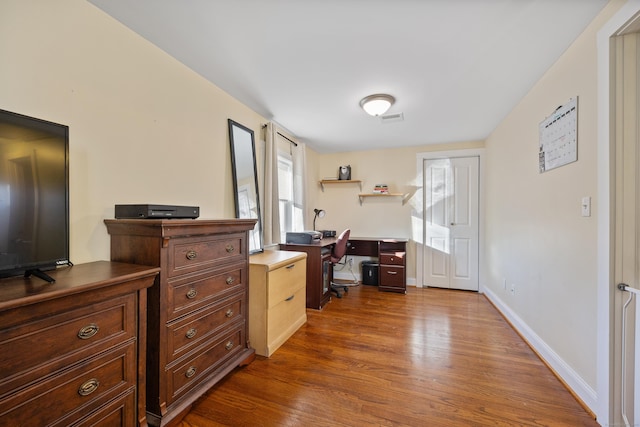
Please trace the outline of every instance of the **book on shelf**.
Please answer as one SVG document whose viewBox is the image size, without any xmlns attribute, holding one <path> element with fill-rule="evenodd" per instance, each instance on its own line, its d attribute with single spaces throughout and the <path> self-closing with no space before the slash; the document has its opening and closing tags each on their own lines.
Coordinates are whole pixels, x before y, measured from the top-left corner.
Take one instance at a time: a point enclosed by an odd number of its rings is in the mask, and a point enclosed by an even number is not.
<svg viewBox="0 0 640 427">
<path fill-rule="evenodd" d="M 389 193 L 388 186 L 385 184 L 376 184 L 373 191 L 374 194 L 387 194 Z"/>
</svg>

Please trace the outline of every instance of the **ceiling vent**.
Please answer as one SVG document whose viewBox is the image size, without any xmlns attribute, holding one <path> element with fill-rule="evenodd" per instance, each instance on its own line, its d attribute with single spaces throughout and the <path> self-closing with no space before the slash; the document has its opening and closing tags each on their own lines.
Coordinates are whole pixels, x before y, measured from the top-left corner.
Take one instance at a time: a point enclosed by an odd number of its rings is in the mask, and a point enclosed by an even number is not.
<svg viewBox="0 0 640 427">
<path fill-rule="evenodd" d="M 389 114 L 380 116 L 381 122 L 383 123 L 387 123 L 400 122 L 404 120 L 403 113 L 392 113 L 394 114 Z"/>
</svg>

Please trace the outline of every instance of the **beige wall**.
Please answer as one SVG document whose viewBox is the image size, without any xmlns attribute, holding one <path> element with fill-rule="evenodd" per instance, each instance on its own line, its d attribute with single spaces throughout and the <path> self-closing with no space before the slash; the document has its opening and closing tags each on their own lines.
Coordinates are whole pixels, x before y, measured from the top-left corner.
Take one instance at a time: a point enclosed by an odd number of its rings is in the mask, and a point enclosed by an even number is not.
<svg viewBox="0 0 640 427">
<path fill-rule="evenodd" d="M 227 119 L 231 118 L 253 129 L 258 140 L 263 118 L 120 24 L 85 0 L 36 1 L 32 0 L 3 0 L 0 15 L 0 108 L 64 124 L 70 126 L 70 217 L 71 225 L 70 258 L 75 263 L 109 258 L 109 238 L 102 220 L 113 217 L 114 203 L 147 203 L 197 205 L 201 207 L 201 218 L 230 218 L 234 216 Z"/>
<path fill-rule="evenodd" d="M 612 1 L 597 18 L 498 127 L 486 141 L 485 172 L 486 195 L 485 204 L 485 267 L 482 281 L 487 293 L 538 341 L 538 347 L 557 359 L 556 369 L 566 368 L 564 374 L 575 375 L 575 380 L 584 382 L 586 391 L 596 389 L 597 237 L 596 207 L 598 202 L 597 185 L 597 103 L 607 101 L 597 99 L 597 62 L 596 33 L 625 1 Z M 578 95 L 578 161 L 542 174 L 538 173 L 538 124 L 559 106 Z M 592 198 L 591 217 L 581 217 L 581 199 L 584 195 Z M 515 283 L 516 289 L 513 295 L 502 287 L 506 279 L 508 289 Z"/>
<path fill-rule="evenodd" d="M 315 195 L 309 208 L 312 213 L 314 207 L 326 210 L 326 216 L 316 221 L 317 229 L 331 229 L 339 232 L 347 228 L 351 228 L 351 235 L 357 237 L 393 237 L 413 239 L 414 235 L 412 216 L 415 204 L 420 203 L 415 191 L 421 184 L 416 165 L 417 154 L 422 152 L 480 148 L 484 145 L 481 141 L 453 144 L 445 144 L 316 155 L 317 163 L 317 174 L 309 173 L 309 193 Z M 324 178 L 337 178 L 340 165 L 351 165 L 352 180 L 362 180 L 362 189 L 356 184 L 325 185 L 325 191 L 321 190 L 319 181 Z M 380 183 L 387 184 L 391 193 L 401 193 L 409 196 L 404 203 L 402 197 L 378 198 L 366 198 L 360 205 L 358 193 L 372 193 L 375 185 Z M 412 239 L 408 245 L 407 262 L 407 278 L 409 284 L 415 284 L 416 274 L 415 257 L 415 243 Z"/>
</svg>

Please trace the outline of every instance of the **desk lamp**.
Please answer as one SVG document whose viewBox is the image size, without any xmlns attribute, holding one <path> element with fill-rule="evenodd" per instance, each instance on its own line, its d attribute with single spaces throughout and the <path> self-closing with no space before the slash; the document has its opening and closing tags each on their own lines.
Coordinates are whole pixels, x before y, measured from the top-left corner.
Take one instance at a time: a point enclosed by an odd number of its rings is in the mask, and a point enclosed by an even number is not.
<svg viewBox="0 0 640 427">
<path fill-rule="evenodd" d="M 316 218 L 321 217 L 319 218 L 323 218 L 325 214 L 325 211 L 321 209 L 314 209 L 315 217 L 314 215 L 313 224 L 313 230 L 316 231 Z"/>
</svg>

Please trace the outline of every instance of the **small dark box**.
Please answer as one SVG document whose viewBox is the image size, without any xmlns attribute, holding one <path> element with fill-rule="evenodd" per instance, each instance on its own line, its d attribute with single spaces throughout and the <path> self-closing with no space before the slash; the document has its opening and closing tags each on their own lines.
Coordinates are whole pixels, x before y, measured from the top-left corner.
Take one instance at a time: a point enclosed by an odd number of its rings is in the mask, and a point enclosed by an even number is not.
<svg viewBox="0 0 640 427">
<path fill-rule="evenodd" d="M 379 264 L 373 261 L 362 261 L 361 265 L 362 269 L 362 285 L 369 285 L 378 286 L 378 270 Z"/>
</svg>

